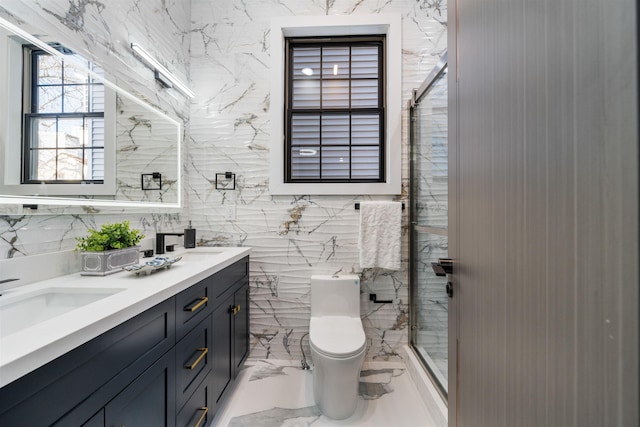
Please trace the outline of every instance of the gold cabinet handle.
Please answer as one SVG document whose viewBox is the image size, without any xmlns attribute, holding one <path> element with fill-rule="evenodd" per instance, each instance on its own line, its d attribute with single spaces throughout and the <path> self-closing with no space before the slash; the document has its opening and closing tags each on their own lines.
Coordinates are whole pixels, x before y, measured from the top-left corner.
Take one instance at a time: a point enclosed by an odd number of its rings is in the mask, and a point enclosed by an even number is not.
<svg viewBox="0 0 640 427">
<path fill-rule="evenodd" d="M 231 310 L 231 314 L 236 315 L 240 310 L 240 305 L 234 305 L 236 306 L 232 306 L 230 312 Z"/>
<path fill-rule="evenodd" d="M 208 412 L 208 407 L 201 407 L 197 409 L 199 410 L 197 411 L 203 411 L 202 415 L 200 417 L 195 425 L 195 427 L 200 427 L 201 424 L 204 420 Z"/>
<path fill-rule="evenodd" d="M 184 307 L 184 311 L 193 312 L 199 309 L 208 302 L 208 297 L 204 296 L 205 297 L 199 297 L 199 302 L 196 304 L 192 306 L 186 306 Z"/>
<path fill-rule="evenodd" d="M 191 364 L 184 365 L 184 368 L 190 370 L 194 369 L 201 361 L 205 356 L 208 352 L 208 348 L 198 348 L 197 350 L 201 352 L 201 353 L 195 361 Z"/>
</svg>

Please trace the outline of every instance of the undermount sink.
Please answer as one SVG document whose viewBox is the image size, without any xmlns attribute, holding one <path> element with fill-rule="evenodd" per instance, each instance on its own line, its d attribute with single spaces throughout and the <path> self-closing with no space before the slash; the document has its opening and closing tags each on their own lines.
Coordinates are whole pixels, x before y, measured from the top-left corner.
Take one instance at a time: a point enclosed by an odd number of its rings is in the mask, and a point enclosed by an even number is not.
<svg viewBox="0 0 640 427">
<path fill-rule="evenodd" d="M 197 249 L 189 250 L 185 251 L 182 256 L 185 261 L 195 261 L 197 262 L 205 260 L 217 255 L 227 252 L 230 248 L 222 247 L 198 247 Z"/>
<path fill-rule="evenodd" d="M 37 290 L 23 294 L 0 296 L 0 338 L 7 336 L 34 325 L 100 300 L 124 290 L 120 288 L 73 288 L 58 287 Z"/>
</svg>

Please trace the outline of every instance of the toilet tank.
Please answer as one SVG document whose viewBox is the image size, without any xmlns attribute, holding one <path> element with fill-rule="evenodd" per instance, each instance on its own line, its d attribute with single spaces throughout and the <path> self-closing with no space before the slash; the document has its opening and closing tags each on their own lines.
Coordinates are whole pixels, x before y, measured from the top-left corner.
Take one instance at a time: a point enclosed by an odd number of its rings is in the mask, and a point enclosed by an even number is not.
<svg viewBox="0 0 640 427">
<path fill-rule="evenodd" d="M 326 316 L 339 316 L 360 317 L 360 284 L 358 275 L 313 275 L 311 278 L 311 317 Z"/>
</svg>

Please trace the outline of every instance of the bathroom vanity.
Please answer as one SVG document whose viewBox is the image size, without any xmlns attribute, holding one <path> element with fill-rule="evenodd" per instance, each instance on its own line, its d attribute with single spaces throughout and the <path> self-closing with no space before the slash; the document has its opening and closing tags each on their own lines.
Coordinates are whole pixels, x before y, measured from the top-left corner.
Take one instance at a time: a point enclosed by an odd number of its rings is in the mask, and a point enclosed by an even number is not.
<svg viewBox="0 0 640 427">
<path fill-rule="evenodd" d="M 20 302 L 20 293 L 27 295 L 43 291 L 73 294 L 74 285 L 89 295 L 97 289 L 107 296 L 18 331 L 0 335 L 0 426 L 204 426 L 209 424 L 242 366 L 249 352 L 249 248 L 196 248 L 185 253 L 182 260 L 169 269 L 144 277 L 123 272 L 107 277 L 87 277 L 76 274 L 25 286 L 4 295 Z M 6 304 L 0 300 L 0 313 Z"/>
</svg>

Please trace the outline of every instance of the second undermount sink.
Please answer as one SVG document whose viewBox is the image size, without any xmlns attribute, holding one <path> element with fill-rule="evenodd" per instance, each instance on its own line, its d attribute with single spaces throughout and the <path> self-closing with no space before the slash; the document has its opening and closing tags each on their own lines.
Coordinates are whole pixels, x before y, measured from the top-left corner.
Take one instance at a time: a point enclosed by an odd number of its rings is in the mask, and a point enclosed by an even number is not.
<svg viewBox="0 0 640 427">
<path fill-rule="evenodd" d="M 227 252 L 230 248 L 222 247 L 200 247 L 191 250 L 187 250 L 182 254 L 183 260 L 188 261 L 193 261 L 198 262 L 210 259 L 215 256 Z"/>
<path fill-rule="evenodd" d="M 7 336 L 34 325 L 100 300 L 124 290 L 120 288 L 77 288 L 55 287 L 51 288 L 41 289 L 22 294 L 0 296 L 0 338 Z"/>
</svg>

